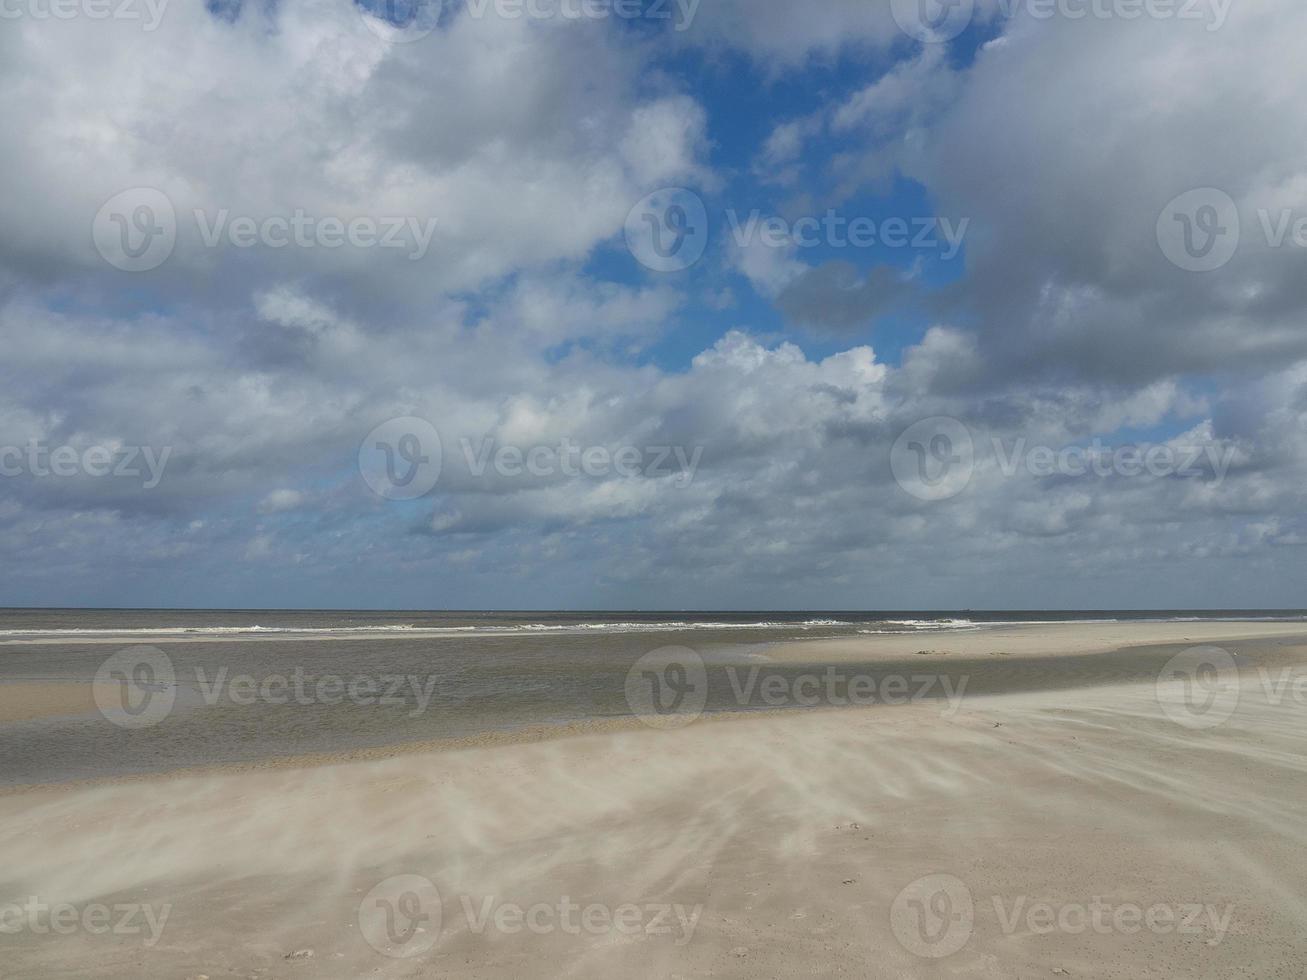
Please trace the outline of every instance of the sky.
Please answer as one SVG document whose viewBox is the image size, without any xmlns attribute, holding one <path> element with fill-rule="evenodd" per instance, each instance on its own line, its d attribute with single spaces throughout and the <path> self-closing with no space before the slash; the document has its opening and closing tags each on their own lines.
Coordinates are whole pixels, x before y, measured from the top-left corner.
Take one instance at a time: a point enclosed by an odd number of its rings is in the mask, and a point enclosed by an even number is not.
<svg viewBox="0 0 1307 980">
<path fill-rule="evenodd" d="M 1307 578 L 1307 118 L 1306 7 L 1298 0 L 606 0 L 214 0 L 3 0 L 0 52 L 0 605 L 510 609 L 1274 608 L 1302 606 Z"/>
</svg>

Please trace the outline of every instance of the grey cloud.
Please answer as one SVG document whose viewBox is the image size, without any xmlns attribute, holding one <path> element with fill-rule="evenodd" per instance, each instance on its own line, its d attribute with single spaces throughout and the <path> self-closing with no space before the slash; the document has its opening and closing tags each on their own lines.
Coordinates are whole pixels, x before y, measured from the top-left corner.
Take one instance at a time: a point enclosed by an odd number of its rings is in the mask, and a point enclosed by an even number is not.
<svg viewBox="0 0 1307 980">
<path fill-rule="evenodd" d="M 892 311 L 917 292 L 912 284 L 904 279 L 903 274 L 887 266 L 875 266 L 865 277 L 849 262 L 833 261 L 807 270 L 787 285 L 776 299 L 776 304 L 793 322 L 820 332 L 837 335 L 865 331 L 880 317 Z"/>
</svg>

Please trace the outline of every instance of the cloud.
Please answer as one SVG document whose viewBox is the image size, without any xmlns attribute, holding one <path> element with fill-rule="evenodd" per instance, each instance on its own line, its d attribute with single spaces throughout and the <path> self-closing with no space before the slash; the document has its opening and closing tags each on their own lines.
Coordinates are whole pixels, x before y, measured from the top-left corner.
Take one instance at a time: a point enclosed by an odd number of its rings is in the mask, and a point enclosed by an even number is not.
<svg viewBox="0 0 1307 980">
<path fill-rule="evenodd" d="M 914 293 L 913 287 L 904 275 L 886 266 L 875 266 L 866 277 L 862 277 L 851 263 L 834 261 L 811 269 L 787 282 L 777 299 L 777 305 L 794 323 L 837 334 L 868 328 L 878 317 L 884 315 Z"/>
<path fill-rule="evenodd" d="M 305 495 L 301 492 L 289 489 L 281 489 L 272 492 L 265 498 L 260 506 L 260 513 L 271 514 L 292 511 L 300 507 L 305 502 Z"/>
<path fill-rule="evenodd" d="M 471 289 L 518 271 L 581 259 L 620 230 L 631 204 L 654 186 L 711 177 L 700 159 L 705 123 L 702 109 L 686 94 L 640 96 L 635 90 L 642 49 L 601 24 L 457 17 L 416 44 L 388 44 L 371 32 L 349 0 L 294 0 L 267 8 L 245 5 L 232 21 L 213 17 L 199 4 L 172 4 L 154 33 L 123 23 L 76 19 L 54 26 L 25 18 L 10 23 L 0 57 L 0 108 L 8 122 L 0 147 L 10 187 L 0 206 L 0 223 L 11 230 L 0 244 L 0 263 L 38 279 L 78 275 L 90 285 L 114 292 L 123 280 L 92 248 L 92 220 L 104 203 L 128 188 L 153 187 L 167 196 L 176 214 L 176 246 L 163 264 L 147 274 L 152 289 L 221 302 L 210 282 L 231 277 L 254 283 L 301 278 L 363 304 L 384 295 L 430 299 L 450 290 Z M 372 221 L 393 245 L 332 245 L 329 222 Z M 285 247 L 286 227 L 262 230 L 269 218 L 283 223 L 298 217 L 309 223 L 304 246 Z M 241 220 L 258 227 L 242 245 Z"/>
<path fill-rule="evenodd" d="M 153 36 L 112 23 L 12 21 L 0 39 L 0 151 L 10 190 L 0 201 L 0 465 L 0 584 L 11 601 L 253 604 L 275 583 L 281 604 L 738 607 L 1293 604 L 1307 533 L 1307 375 L 1300 254 L 1258 240 L 1257 210 L 1295 206 L 1306 186 L 1295 4 L 1240 8 L 1218 32 L 1180 23 L 1001 20 L 972 60 L 945 46 L 909 45 L 877 4 L 706 3 L 684 35 L 651 36 L 601 23 L 499 21 L 452 14 L 421 42 L 387 45 L 344 0 L 295 0 L 216 19 L 200 5 L 173 5 Z M 678 277 L 650 275 L 618 250 L 629 207 L 660 184 L 688 183 L 708 196 L 792 194 L 776 211 L 885 193 L 910 179 L 937 214 L 972 218 L 958 280 L 933 292 L 919 334 L 855 345 L 884 314 L 924 308 L 922 274 L 746 242 Z M 300 208 L 307 216 L 437 218 L 421 259 L 376 248 L 206 246 L 194 216 L 285 216 Z M 1246 240 L 1226 268 L 1198 275 L 1174 267 L 1157 245 L 1157 216 L 1176 193 L 1202 185 L 1223 188 L 1238 206 Z M 122 273 L 95 251 L 91 220 L 112 194 L 144 184 L 167 192 L 180 218 L 175 252 L 153 272 Z M 761 120 L 742 138 L 682 58 L 706 52 L 709 73 L 743 54 L 754 79 L 836 80 L 820 108 Z M 429 495 L 388 501 L 368 488 L 358 456 L 378 424 L 415 415 L 439 431 L 441 471 Z M 895 479 L 894 446 L 912 425 L 943 416 L 965 427 L 975 455 L 965 490 L 943 501 L 920 500 Z M 79 465 L 65 477 L 40 472 L 27 448 L 167 454 L 157 485 Z M 1040 453 L 1194 455 L 1189 474 L 1074 473 L 1030 463 Z M 928 439 L 911 452 L 953 451 Z"/>
<path fill-rule="evenodd" d="M 904 38 L 892 16 L 889 4 L 870 4 L 856 0 L 830 0 L 819 5 L 798 5 L 780 0 L 718 0 L 701 4 L 688 32 L 682 35 L 684 42 L 718 51 L 744 51 L 753 57 L 764 70 L 777 73 L 799 67 L 811 59 L 830 60 L 849 48 L 881 50 Z"/>
<path fill-rule="evenodd" d="M 1301 320 L 1304 292 L 1299 249 L 1268 247 L 1256 211 L 1301 206 L 1306 145 L 1302 127 L 1292 124 L 1291 93 L 1302 88 L 1304 66 L 1291 40 L 1307 23 L 1302 5 L 1279 1 L 1236 8 L 1218 31 L 1203 21 L 1139 18 L 1035 19 L 1021 6 L 1000 40 L 979 51 L 947 109 L 923 131 L 915 152 L 900 158 L 906 172 L 925 183 L 941 213 L 971 216 L 964 303 L 977 312 L 987 347 L 1013 371 L 1069 373 L 1106 380 L 1146 383 L 1165 374 L 1266 369 L 1307 354 Z M 1176 267 L 1158 246 L 1157 223 L 1169 201 L 1187 190 L 1220 188 L 1235 200 L 1245 234 L 1226 268 L 1198 275 Z"/>
</svg>

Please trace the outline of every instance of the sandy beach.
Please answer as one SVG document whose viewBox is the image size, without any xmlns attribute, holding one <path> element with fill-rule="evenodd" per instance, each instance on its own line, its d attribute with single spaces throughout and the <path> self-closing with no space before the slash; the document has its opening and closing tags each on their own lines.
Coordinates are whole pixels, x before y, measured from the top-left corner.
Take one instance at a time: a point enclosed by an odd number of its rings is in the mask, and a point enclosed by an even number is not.
<svg viewBox="0 0 1307 980">
<path fill-rule="evenodd" d="M 767 654 L 778 659 L 805 660 L 815 657 L 823 662 L 873 661 L 911 656 L 942 657 L 969 657 L 1060 658 L 1154 645 L 1195 644 L 1216 644 L 1238 641 L 1242 642 L 1303 636 L 1305 626 L 1295 623 L 1205 622 L 1102 622 L 1019 624 L 927 634 L 865 634 L 857 637 L 772 645 Z"/>
<path fill-rule="evenodd" d="M 946 706 L 939 701 L 706 717 L 677 730 L 654 730 L 634 722 L 495 744 L 430 745 L 358 757 L 12 790 L 0 797 L 0 926 L 6 977 L 184 978 L 633 976 L 1114 977 L 1296 977 L 1307 955 L 1307 823 L 1301 816 L 1307 793 L 1307 637 L 1301 624 L 1184 623 L 1046 626 L 803 642 L 768 647 L 762 663 L 842 665 L 910 659 L 923 667 L 972 660 L 1064 657 L 1075 673 L 1085 657 L 1167 664 L 1194 644 L 1220 644 L 1238 668 L 1212 686 L 1182 676 L 983 692 Z M 8 684 L 6 713 L 24 699 Z"/>
</svg>

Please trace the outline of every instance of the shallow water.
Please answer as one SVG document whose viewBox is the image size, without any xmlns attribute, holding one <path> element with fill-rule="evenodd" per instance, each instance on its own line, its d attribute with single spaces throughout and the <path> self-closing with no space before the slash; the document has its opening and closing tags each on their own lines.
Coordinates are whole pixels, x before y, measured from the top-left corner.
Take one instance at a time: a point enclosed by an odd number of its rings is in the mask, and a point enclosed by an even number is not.
<svg viewBox="0 0 1307 980">
<path fill-rule="evenodd" d="M 876 693 L 888 678 L 902 678 L 907 686 L 881 700 L 937 700 L 946 711 L 954 699 L 1015 690 L 1062 689 L 1151 678 L 1170 654 L 1166 651 L 1011 661 L 951 657 L 946 666 L 909 659 L 844 666 L 816 699 L 772 698 L 750 679 L 770 643 L 883 632 L 944 634 L 1012 622 L 1192 618 L 1185 613 L 710 613 L 421 613 L 126 610 L 104 611 L 23 610 L 0 613 L 0 682 L 45 681 L 92 682 L 118 652 L 153 644 L 174 678 L 172 708 L 149 727 L 127 728 L 100 712 L 1 725 L 0 784 L 42 783 L 318 753 L 331 753 L 593 720 L 630 718 L 636 712 L 627 697 L 628 674 L 641 656 L 668 646 L 691 648 L 705 659 L 705 712 L 824 706 L 847 700 L 854 676 Z M 767 673 L 789 685 L 814 672 L 814 664 L 769 664 Z"/>
</svg>

